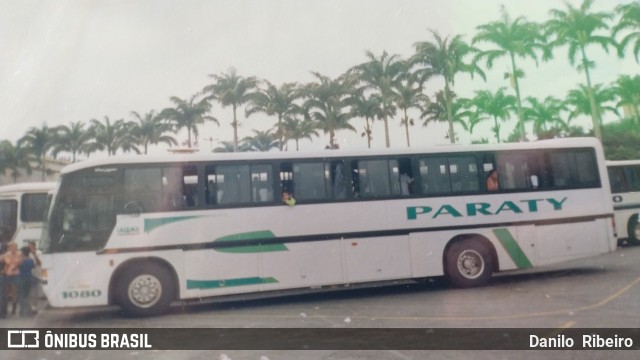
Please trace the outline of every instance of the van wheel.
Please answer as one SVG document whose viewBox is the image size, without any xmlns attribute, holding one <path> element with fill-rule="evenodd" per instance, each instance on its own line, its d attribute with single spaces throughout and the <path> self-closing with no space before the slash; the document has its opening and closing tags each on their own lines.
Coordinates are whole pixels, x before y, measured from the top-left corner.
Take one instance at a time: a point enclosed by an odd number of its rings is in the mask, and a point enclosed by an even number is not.
<svg viewBox="0 0 640 360">
<path fill-rule="evenodd" d="M 169 307 L 174 299 L 175 289 L 175 285 L 170 272 L 166 267 L 153 263 L 144 263 L 129 267 L 116 281 L 116 292 L 115 294 L 117 302 L 127 315 L 136 317 L 151 316 L 160 314 L 166 311 Z"/>
<path fill-rule="evenodd" d="M 494 267 L 494 261 L 489 248 L 482 242 L 476 239 L 467 239 L 453 243 L 446 252 L 445 265 L 445 273 L 452 284 L 456 287 L 465 288 L 479 286 L 486 284 L 491 277 Z"/>
<path fill-rule="evenodd" d="M 638 220 L 638 215 L 636 214 L 631 217 L 628 222 L 628 228 L 627 226 L 628 234 L 628 243 L 631 245 L 640 245 L 640 224 Z"/>
</svg>

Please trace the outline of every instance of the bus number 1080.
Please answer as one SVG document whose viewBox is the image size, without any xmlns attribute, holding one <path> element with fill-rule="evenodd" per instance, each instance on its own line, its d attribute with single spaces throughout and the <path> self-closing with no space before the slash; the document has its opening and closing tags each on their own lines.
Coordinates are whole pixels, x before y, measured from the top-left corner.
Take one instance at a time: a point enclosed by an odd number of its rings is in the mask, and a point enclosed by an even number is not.
<svg viewBox="0 0 640 360">
<path fill-rule="evenodd" d="M 96 289 L 94 290 L 70 291 L 66 291 L 62 292 L 62 295 L 63 299 L 85 298 L 95 297 L 99 297 L 101 294 L 101 290 Z"/>
</svg>

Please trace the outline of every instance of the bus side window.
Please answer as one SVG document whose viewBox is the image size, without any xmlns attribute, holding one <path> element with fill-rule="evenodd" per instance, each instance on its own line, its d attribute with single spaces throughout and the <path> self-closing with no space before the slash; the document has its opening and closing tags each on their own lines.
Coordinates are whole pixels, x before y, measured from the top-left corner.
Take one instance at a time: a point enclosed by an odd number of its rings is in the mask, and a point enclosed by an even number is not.
<svg viewBox="0 0 640 360">
<path fill-rule="evenodd" d="M 292 163 L 288 162 L 280 164 L 280 189 L 281 195 L 283 192 L 287 192 L 296 199 L 297 194 L 295 194 L 294 187 L 294 179 L 293 168 Z"/>
<path fill-rule="evenodd" d="M 629 174 L 625 177 L 629 179 L 627 181 L 630 191 L 640 191 L 640 166 L 632 166 L 627 169 L 627 174 Z"/>
<path fill-rule="evenodd" d="M 183 195 L 182 193 L 184 207 L 190 208 L 191 207 L 195 207 L 199 205 L 198 196 L 198 181 L 197 168 L 194 166 L 186 166 L 182 169 L 183 171 L 183 182 L 182 180 Z"/>
<path fill-rule="evenodd" d="M 398 174 L 399 174 L 397 179 L 399 183 L 400 193 L 401 196 L 408 196 L 412 195 L 416 193 L 415 184 L 415 177 L 413 173 L 412 163 L 410 158 L 399 158 L 398 161 Z"/>
<path fill-rule="evenodd" d="M 331 198 L 338 200 L 347 199 L 349 192 L 350 182 L 348 178 L 348 174 L 343 160 L 337 160 L 325 164 L 325 173 L 327 188 L 327 192 Z M 357 181 L 354 179 L 352 189 L 353 195 L 356 196 L 358 190 L 355 183 Z"/>
<path fill-rule="evenodd" d="M 293 186 L 289 189 L 295 197 L 296 201 L 315 200 L 324 200 L 327 196 L 327 187 L 325 183 L 326 180 L 324 168 L 324 162 L 309 162 L 293 163 L 291 167 L 292 181 Z"/>
<path fill-rule="evenodd" d="M 267 202 L 272 202 L 274 199 L 273 192 L 272 165 L 251 165 L 251 180 L 252 198 L 252 202 L 262 203 Z"/>
<path fill-rule="evenodd" d="M 479 183 L 476 159 L 475 156 L 455 156 L 453 157 L 448 157 L 450 179 L 451 179 L 452 192 L 464 192 L 462 193 L 477 192 L 479 189 Z"/>
<path fill-rule="evenodd" d="M 391 175 L 392 167 L 389 160 L 361 160 L 361 161 L 352 161 L 352 169 L 357 170 L 357 183 L 354 178 L 354 183 L 356 184 L 359 191 L 359 196 L 363 198 L 370 198 L 387 197 L 392 194 L 391 179 Z M 395 164 L 395 168 L 397 169 L 397 160 L 390 160 Z M 399 186 L 397 186 L 397 192 L 399 193 Z M 399 184 L 397 180 L 395 184 Z"/>
<path fill-rule="evenodd" d="M 419 166 L 421 177 L 421 185 L 422 193 L 426 195 L 433 195 L 451 193 L 451 183 L 449 177 L 449 169 L 446 158 L 440 157 L 431 157 L 419 159 Z"/>
</svg>

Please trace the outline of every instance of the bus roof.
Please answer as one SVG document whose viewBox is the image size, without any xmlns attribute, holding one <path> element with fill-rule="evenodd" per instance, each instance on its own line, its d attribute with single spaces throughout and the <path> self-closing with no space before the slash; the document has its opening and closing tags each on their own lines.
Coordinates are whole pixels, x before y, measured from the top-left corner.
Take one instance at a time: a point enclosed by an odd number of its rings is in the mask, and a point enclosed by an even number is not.
<svg viewBox="0 0 640 360">
<path fill-rule="evenodd" d="M 177 163 L 211 161 L 258 160 L 263 160 L 321 158 L 337 158 L 361 156 L 410 155 L 408 154 L 468 152 L 527 149 L 582 147 L 600 147 L 599 141 L 594 138 L 565 138 L 519 143 L 489 144 L 459 145 L 453 144 L 419 148 L 342 150 L 325 150 L 306 152 L 252 152 L 230 153 L 201 153 L 166 155 L 143 155 L 117 156 L 98 159 L 88 160 L 66 166 L 60 173 L 65 174 L 88 168 L 126 164 L 171 163 Z"/>
<path fill-rule="evenodd" d="M 0 194 L 18 193 L 29 192 L 48 192 L 56 189 L 57 183 L 55 182 L 30 182 L 28 183 L 19 183 L 1 186 L 0 187 Z"/>
</svg>

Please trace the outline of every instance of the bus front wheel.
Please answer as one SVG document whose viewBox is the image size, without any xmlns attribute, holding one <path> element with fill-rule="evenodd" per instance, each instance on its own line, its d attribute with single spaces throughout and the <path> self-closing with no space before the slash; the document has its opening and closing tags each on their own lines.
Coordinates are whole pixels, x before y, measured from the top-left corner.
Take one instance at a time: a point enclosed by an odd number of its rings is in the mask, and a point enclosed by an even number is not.
<svg viewBox="0 0 640 360">
<path fill-rule="evenodd" d="M 122 308 L 126 315 L 138 317 L 158 315 L 166 311 L 169 307 L 174 299 L 175 287 L 170 271 L 165 267 L 152 262 L 135 265 L 127 268 L 117 280 L 116 291 L 115 295 L 118 304 Z"/>
<path fill-rule="evenodd" d="M 463 288 L 479 286 L 486 284 L 490 278 L 494 268 L 492 255 L 490 250 L 481 240 L 475 239 L 465 239 L 454 243 L 447 249 L 445 263 L 447 276 L 452 285 Z"/>
<path fill-rule="evenodd" d="M 627 226 L 628 234 L 628 241 L 629 245 L 640 245 L 640 224 L 638 215 L 636 214 L 631 217 L 628 222 L 628 228 Z"/>
</svg>

